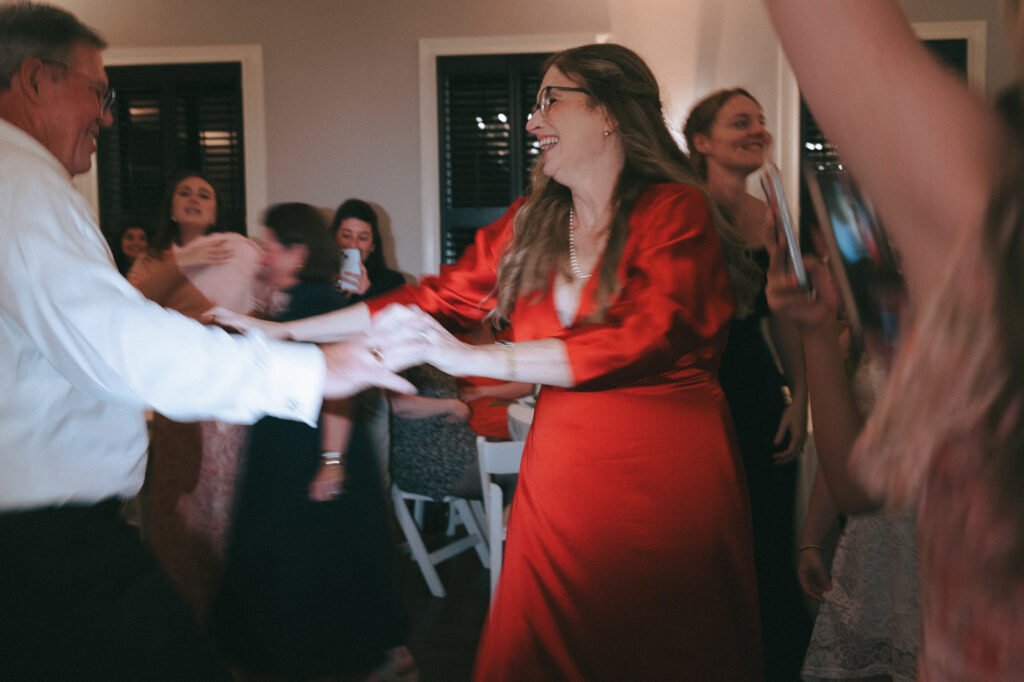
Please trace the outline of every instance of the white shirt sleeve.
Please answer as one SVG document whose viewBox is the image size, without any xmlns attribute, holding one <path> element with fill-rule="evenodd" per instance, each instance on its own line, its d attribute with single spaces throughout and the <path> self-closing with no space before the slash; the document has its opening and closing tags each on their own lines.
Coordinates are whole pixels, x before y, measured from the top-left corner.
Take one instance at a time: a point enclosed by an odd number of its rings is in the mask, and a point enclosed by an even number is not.
<svg viewBox="0 0 1024 682">
<path fill-rule="evenodd" d="M 315 423 L 320 407 L 325 369 L 322 353 L 315 347 L 269 341 L 260 335 L 232 336 L 219 329 L 207 327 L 147 300 L 118 273 L 92 215 L 91 207 L 75 191 L 56 186 L 52 179 L 36 177 L 4 184 L 10 195 L 0 198 L 2 220 L 16 221 L 7 232 L 9 239 L 0 246 L 0 307 L 4 316 L 20 327 L 42 355 L 76 390 L 107 400 L 151 407 L 177 420 L 210 418 L 250 423 L 265 414 Z"/>
</svg>

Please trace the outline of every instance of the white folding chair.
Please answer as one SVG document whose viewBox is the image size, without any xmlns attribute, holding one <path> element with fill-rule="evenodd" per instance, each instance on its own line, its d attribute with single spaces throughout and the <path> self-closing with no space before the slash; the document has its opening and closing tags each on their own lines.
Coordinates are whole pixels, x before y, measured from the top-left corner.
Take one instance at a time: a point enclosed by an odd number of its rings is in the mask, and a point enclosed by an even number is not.
<svg viewBox="0 0 1024 682">
<path fill-rule="evenodd" d="M 490 442 L 479 436 L 477 442 L 479 465 L 487 525 L 486 533 L 489 547 L 490 580 L 491 594 L 493 595 L 501 570 L 506 529 L 504 521 L 504 498 L 501 486 L 492 480 L 494 475 L 518 474 L 525 441 L 512 441 Z"/>
<path fill-rule="evenodd" d="M 396 516 L 413 558 L 417 563 L 432 594 L 436 597 L 446 597 L 446 592 L 435 568 L 436 565 L 471 548 L 475 549 L 484 567 L 489 567 L 489 556 L 486 540 L 468 501 L 462 497 L 446 496 L 441 502 L 448 504 L 450 516 L 466 528 L 467 535 L 450 542 L 432 551 L 427 550 L 420 531 L 420 527 L 406 503 L 411 501 L 420 511 L 425 502 L 436 502 L 434 498 L 425 495 L 403 491 L 397 484 L 392 484 L 392 499 Z M 418 521 L 422 524 L 422 514 L 418 513 Z"/>
</svg>

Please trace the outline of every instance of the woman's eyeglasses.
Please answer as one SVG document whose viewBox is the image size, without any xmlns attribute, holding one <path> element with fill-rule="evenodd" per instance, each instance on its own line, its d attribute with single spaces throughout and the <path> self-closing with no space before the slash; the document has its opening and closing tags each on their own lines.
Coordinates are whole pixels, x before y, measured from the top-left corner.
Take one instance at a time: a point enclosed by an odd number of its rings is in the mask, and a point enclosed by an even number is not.
<svg viewBox="0 0 1024 682">
<path fill-rule="evenodd" d="M 547 115 L 553 102 L 558 100 L 553 100 L 551 96 L 553 90 L 563 91 L 580 92 L 589 94 L 589 91 L 583 88 L 548 85 L 541 89 L 536 103 L 530 113 L 531 117 L 539 110 L 543 115 Z"/>
</svg>

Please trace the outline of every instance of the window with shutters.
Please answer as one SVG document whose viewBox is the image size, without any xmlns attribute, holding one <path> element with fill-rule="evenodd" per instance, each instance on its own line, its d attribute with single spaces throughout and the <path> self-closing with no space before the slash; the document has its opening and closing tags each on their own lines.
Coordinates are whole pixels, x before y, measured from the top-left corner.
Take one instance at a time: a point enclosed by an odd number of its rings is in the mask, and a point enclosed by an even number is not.
<svg viewBox="0 0 1024 682">
<path fill-rule="evenodd" d="M 182 170 L 197 170 L 208 176 L 219 191 L 221 222 L 225 227 L 244 233 L 246 222 L 241 65 L 236 62 L 223 63 L 110 66 L 107 71 L 111 86 L 117 89 L 113 126 L 102 131 L 98 144 L 97 161 L 100 222 L 107 236 L 117 232 L 126 218 L 136 219 L 150 229 L 156 227 L 161 202 L 169 181 Z"/>
<path fill-rule="evenodd" d="M 439 123 L 441 254 L 443 264 L 454 262 L 473 239 L 476 229 L 498 219 L 509 205 L 528 189 L 530 168 L 539 151 L 524 127 L 535 101 L 542 75 L 540 71 L 547 54 L 445 56 L 437 58 Z"/>
</svg>

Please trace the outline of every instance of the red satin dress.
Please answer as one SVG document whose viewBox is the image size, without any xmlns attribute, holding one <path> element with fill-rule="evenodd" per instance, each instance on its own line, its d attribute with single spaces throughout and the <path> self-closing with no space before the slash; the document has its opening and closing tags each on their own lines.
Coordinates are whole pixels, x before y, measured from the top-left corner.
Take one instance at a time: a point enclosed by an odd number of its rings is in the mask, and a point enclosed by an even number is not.
<svg viewBox="0 0 1024 682">
<path fill-rule="evenodd" d="M 503 570 L 478 654 L 474 678 L 481 681 L 512 680 L 731 680 L 747 682 L 761 679 L 759 617 L 753 565 L 749 511 L 728 410 L 716 374 L 734 304 L 721 250 L 704 197 L 691 186 L 664 184 L 650 188 L 636 203 L 618 273 L 623 288 L 600 323 L 585 323 L 597 278 L 588 281 L 576 321 L 568 329 L 561 325 L 551 294 L 519 299 L 511 318 L 515 341 L 557 337 L 565 342 L 576 384 L 574 389 L 544 387 L 540 392 L 511 511 Z M 522 199 L 494 224 L 479 231 L 474 245 L 459 262 L 420 284 L 371 303 L 374 311 L 391 301 L 415 303 L 428 312 L 465 322 L 480 320 L 492 307 L 496 267 Z"/>
</svg>

